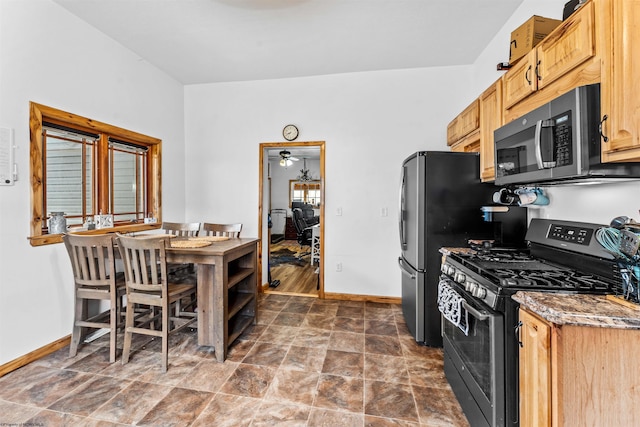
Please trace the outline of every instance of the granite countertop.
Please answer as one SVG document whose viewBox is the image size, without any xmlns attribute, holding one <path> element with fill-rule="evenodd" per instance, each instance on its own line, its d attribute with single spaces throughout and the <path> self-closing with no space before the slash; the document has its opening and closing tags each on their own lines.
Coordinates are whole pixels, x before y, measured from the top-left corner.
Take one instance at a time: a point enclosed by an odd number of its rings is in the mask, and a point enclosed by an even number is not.
<svg viewBox="0 0 640 427">
<path fill-rule="evenodd" d="M 577 294 L 569 294 L 549 292 L 537 292 L 519 291 L 511 297 L 524 308 L 550 322 L 560 325 L 570 325 L 628 329 L 640 329 L 640 305 L 636 307 L 630 307 L 611 300 L 603 295 Z"/>
</svg>

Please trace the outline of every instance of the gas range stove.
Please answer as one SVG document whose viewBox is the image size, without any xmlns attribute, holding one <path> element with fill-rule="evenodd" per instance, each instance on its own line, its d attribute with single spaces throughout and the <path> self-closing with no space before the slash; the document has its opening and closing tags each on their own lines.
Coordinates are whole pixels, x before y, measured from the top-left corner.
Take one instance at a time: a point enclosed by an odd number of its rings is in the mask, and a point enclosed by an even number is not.
<svg viewBox="0 0 640 427">
<path fill-rule="evenodd" d="M 518 369 L 519 345 L 515 332 L 519 324 L 519 304 L 510 297 L 518 290 L 594 294 L 611 293 L 616 280 L 615 270 L 616 262 L 613 255 L 605 251 L 595 239 L 596 231 L 601 225 L 542 219 L 531 219 L 526 237 L 528 244 L 526 249 L 476 247 L 452 252 L 443 259 L 438 287 L 438 309 L 443 317 L 442 328 L 445 375 L 472 426 L 495 427 L 518 426 L 520 421 L 518 407 Z"/>
<path fill-rule="evenodd" d="M 449 254 L 441 267 L 442 273 L 450 277 L 475 299 L 484 303 L 495 310 L 500 308 L 500 297 L 508 297 L 519 290 L 554 291 L 601 294 L 611 293 L 611 285 L 614 278 L 612 255 L 602 249 L 593 236 L 600 225 L 547 220 L 533 219 L 526 236 L 531 246 L 527 249 L 480 247 L 476 250 Z"/>
</svg>

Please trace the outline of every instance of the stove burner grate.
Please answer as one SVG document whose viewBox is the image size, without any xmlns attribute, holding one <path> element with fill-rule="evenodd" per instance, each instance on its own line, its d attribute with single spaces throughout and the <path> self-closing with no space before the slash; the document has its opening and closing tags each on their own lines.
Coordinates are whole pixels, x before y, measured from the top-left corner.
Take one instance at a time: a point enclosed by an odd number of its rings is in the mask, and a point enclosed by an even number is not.
<svg viewBox="0 0 640 427">
<path fill-rule="evenodd" d="M 568 290 L 585 291 L 604 291 L 608 289 L 607 284 L 597 277 L 570 270 L 557 269 L 555 270 L 524 270 L 500 269 L 493 272 L 498 276 L 500 284 L 504 287 L 516 287 L 527 288 Z"/>
</svg>

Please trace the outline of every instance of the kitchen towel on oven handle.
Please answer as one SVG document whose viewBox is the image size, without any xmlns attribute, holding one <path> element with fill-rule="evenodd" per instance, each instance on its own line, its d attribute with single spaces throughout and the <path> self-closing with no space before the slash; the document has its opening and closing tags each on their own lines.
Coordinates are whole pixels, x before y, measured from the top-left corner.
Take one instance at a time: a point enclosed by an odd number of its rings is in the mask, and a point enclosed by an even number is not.
<svg viewBox="0 0 640 427">
<path fill-rule="evenodd" d="M 457 293 L 444 279 L 441 279 L 438 285 L 438 309 L 446 319 L 459 328 L 464 334 L 468 336 L 469 326 L 468 317 L 468 313 L 464 306 L 464 298 Z"/>
</svg>

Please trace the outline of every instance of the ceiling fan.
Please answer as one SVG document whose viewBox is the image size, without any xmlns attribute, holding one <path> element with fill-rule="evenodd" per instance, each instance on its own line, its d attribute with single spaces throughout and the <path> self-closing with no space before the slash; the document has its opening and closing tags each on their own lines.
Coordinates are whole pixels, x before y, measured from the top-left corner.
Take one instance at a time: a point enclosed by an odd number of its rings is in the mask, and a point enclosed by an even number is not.
<svg viewBox="0 0 640 427">
<path fill-rule="evenodd" d="M 299 159 L 295 157 L 292 157 L 291 154 L 288 150 L 284 150 L 279 152 L 279 154 L 281 158 L 280 163 L 281 166 L 286 167 L 293 165 L 293 161 L 299 161 Z"/>
</svg>

